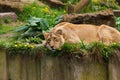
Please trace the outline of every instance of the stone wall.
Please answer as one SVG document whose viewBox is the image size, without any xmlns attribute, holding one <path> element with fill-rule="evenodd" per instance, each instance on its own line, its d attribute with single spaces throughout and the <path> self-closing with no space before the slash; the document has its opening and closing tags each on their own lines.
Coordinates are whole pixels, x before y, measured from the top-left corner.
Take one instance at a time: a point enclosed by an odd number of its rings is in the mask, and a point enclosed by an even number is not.
<svg viewBox="0 0 120 80">
<path fill-rule="evenodd" d="M 85 58 L 80 57 L 80 58 L 73 56 L 65 55 L 57 57 L 53 57 L 44 55 L 40 56 L 36 55 L 38 56 L 23 54 L 18 54 L 14 55 L 6 53 L 6 51 L 4 50 L 0 50 L 0 80 L 119 80 L 120 78 L 119 73 L 120 75 L 120 61 L 118 56 L 120 53 L 120 51 L 116 51 L 117 53 L 116 55 L 116 53 L 111 57 L 110 57 L 109 61 L 100 60 L 100 61 L 96 59 L 94 55 L 89 56 Z"/>
<path fill-rule="evenodd" d="M 114 14 L 112 10 L 111 9 L 107 9 L 107 10 L 97 12 L 91 13 L 77 14 L 67 14 L 63 15 L 62 20 L 62 22 L 68 22 L 76 24 L 91 24 L 100 25 L 105 24 L 110 26 L 115 27 L 115 23 Z"/>
</svg>

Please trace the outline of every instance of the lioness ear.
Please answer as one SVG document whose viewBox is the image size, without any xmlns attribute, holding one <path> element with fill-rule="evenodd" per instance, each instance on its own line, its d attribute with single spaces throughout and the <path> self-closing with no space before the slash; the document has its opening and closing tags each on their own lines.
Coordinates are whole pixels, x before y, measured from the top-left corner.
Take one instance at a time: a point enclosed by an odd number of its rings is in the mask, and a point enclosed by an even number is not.
<svg viewBox="0 0 120 80">
<path fill-rule="evenodd" d="M 58 34 L 62 35 L 62 30 L 57 30 L 57 34 Z"/>
<path fill-rule="evenodd" d="M 47 38 L 49 34 L 50 33 L 44 32 L 43 31 L 44 38 L 47 39 Z"/>
</svg>

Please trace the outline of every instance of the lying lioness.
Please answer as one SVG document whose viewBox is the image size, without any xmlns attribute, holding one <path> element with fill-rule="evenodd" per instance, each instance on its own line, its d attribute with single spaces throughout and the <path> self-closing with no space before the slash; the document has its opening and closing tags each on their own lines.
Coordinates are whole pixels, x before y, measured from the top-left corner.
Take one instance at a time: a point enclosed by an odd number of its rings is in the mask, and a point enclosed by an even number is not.
<svg viewBox="0 0 120 80">
<path fill-rule="evenodd" d="M 55 50 L 59 48 L 65 43 L 80 43 L 82 41 L 86 44 L 90 44 L 88 43 L 100 41 L 106 44 L 107 45 L 108 45 L 113 42 L 120 43 L 120 32 L 117 30 L 109 26 L 105 25 L 98 26 L 94 25 L 86 24 L 79 24 L 79 25 L 66 22 L 61 22 L 63 23 L 60 23 L 53 28 L 49 33 L 44 32 L 45 41 L 45 45 L 48 49 L 53 50 Z"/>
</svg>

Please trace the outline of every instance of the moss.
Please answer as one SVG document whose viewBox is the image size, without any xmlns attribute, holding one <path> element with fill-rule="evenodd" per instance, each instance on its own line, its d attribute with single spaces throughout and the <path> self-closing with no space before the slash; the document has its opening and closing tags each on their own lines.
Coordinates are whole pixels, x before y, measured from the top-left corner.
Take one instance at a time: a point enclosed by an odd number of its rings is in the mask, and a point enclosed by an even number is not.
<svg viewBox="0 0 120 80">
<path fill-rule="evenodd" d="M 107 80 L 108 79 L 107 76 L 107 65 L 106 67 L 104 63 L 100 63 L 96 62 L 93 61 L 93 62 L 88 63 L 84 65 L 81 65 L 85 68 L 83 68 L 84 70 L 80 76 L 80 80 Z M 89 67 L 88 68 L 88 66 L 89 66 Z M 86 78 L 86 76 L 87 76 L 87 77 Z M 96 78 L 96 76 L 97 76 L 97 77 Z"/>
<path fill-rule="evenodd" d="M 103 43 L 97 42 L 92 43 L 88 45 L 83 44 L 85 43 L 75 44 L 67 44 L 65 43 L 61 48 L 61 49 L 54 51 L 52 51 L 42 46 L 36 46 L 33 44 L 24 43 L 18 42 L 16 43 L 15 41 L 15 43 L 10 45 L 7 49 L 7 53 L 14 55 L 17 54 L 21 54 L 26 55 L 24 54 L 30 55 L 43 54 L 51 56 L 62 56 L 67 55 L 78 56 L 82 55 L 82 56 L 94 54 L 99 57 L 101 57 L 105 59 L 106 60 L 108 60 L 111 55 L 112 57 L 113 52 L 114 54 L 116 50 L 120 49 L 120 44 L 118 44 L 114 43 L 108 46 L 104 45 Z"/>
</svg>

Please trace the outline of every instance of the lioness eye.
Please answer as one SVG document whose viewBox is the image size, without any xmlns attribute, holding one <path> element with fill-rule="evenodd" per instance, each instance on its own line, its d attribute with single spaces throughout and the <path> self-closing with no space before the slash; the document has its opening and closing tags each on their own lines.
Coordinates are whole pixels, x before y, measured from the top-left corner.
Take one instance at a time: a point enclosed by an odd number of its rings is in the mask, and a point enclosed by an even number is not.
<svg viewBox="0 0 120 80">
<path fill-rule="evenodd" d="M 46 41 L 49 43 L 51 41 Z"/>
<path fill-rule="evenodd" d="M 47 43 L 50 43 L 50 40 L 48 40 Z"/>
</svg>

